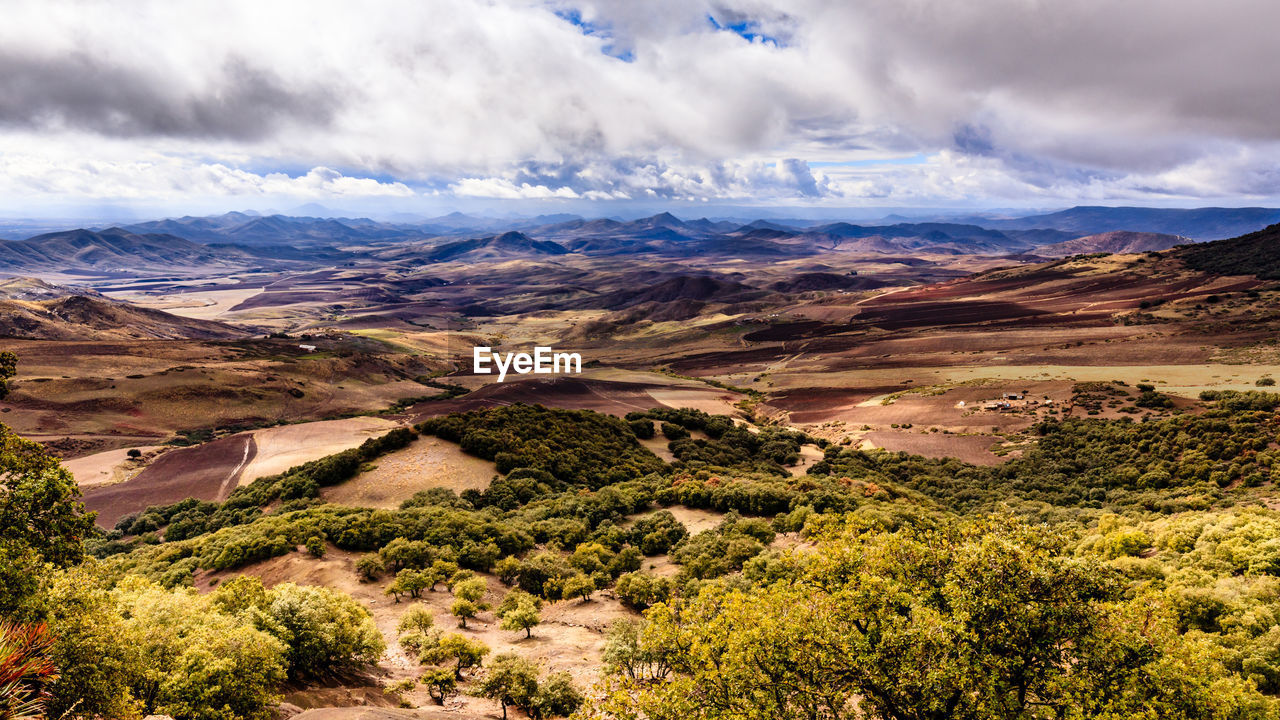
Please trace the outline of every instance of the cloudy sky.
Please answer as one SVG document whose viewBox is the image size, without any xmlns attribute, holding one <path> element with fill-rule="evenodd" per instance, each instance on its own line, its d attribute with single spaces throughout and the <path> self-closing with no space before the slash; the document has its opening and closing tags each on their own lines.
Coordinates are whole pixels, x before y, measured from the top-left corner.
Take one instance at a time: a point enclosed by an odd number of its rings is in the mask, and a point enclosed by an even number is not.
<svg viewBox="0 0 1280 720">
<path fill-rule="evenodd" d="M 415 0 L 268 2 L 43 2 L 5 2 L 0 27 L 0 210 L 8 213 L 84 207 L 207 210 L 320 203 L 333 207 L 417 211 L 503 207 L 561 210 L 740 205 L 802 207 L 1057 207 L 1075 204 L 1207 205 L 1280 204 L 1280 43 L 1280 4 L 1267 0 L 731 0 L 608 0 L 575 2 Z"/>
</svg>

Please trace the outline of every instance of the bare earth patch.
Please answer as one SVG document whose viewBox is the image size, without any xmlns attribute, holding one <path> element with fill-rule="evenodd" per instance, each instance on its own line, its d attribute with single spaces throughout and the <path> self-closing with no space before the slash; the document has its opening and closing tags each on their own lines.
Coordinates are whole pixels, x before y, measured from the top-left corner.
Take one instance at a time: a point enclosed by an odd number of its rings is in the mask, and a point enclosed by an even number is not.
<svg viewBox="0 0 1280 720">
<path fill-rule="evenodd" d="M 568 671 L 578 686 L 586 691 L 600 676 L 605 629 L 616 619 L 637 616 L 605 591 L 596 593 L 588 603 L 576 599 L 546 604 L 541 613 L 542 623 L 533 629 L 531 639 L 521 632 L 502 631 L 491 612 L 482 613 L 463 629 L 448 611 L 455 597 L 441 586 L 436 592 L 424 592 L 421 600 L 396 602 L 382 593 L 391 580 L 389 575 L 376 582 L 361 582 L 354 569 L 359 555 L 330 547 L 324 558 L 316 559 L 301 551 L 266 560 L 235 571 L 203 572 L 195 577 L 196 586 L 204 592 L 237 575 L 257 576 L 269 587 L 285 582 L 328 587 L 345 592 L 369 608 L 389 648 L 378 664 L 378 674 L 388 683 L 420 675 L 423 668 L 399 647 L 395 628 L 401 616 L 417 603 L 433 611 L 436 627 L 446 632 L 458 632 L 489 645 L 493 655 L 513 651 L 537 663 L 546 671 Z M 450 711 L 500 716 L 496 702 L 459 695 L 443 708 Z M 496 606 L 509 589 L 491 575 L 480 575 L 489 586 L 484 601 Z M 437 707 L 420 688 L 405 694 L 406 700 L 424 708 Z M 332 718 L 366 717 L 358 715 L 320 715 L 315 717 Z M 347 692 L 358 697 L 358 688 L 348 686 Z"/>
<path fill-rule="evenodd" d="M 454 444 L 435 437 L 420 437 L 406 448 L 376 459 L 376 468 L 340 485 L 324 489 L 321 496 L 329 502 L 355 506 L 394 509 L 419 491 L 440 487 L 447 488 L 459 493 L 468 489 L 484 490 L 497 473 L 494 463 L 465 454 Z"/>
<path fill-rule="evenodd" d="M 896 452 L 901 451 L 933 458 L 956 458 L 966 462 L 981 465 L 993 465 L 1001 463 L 1003 459 L 988 450 L 998 439 L 990 435 L 961 435 L 933 433 L 881 431 L 873 431 L 864 434 L 864 447 L 867 442 L 874 447 Z"/>
<path fill-rule="evenodd" d="M 136 476 L 119 484 L 88 487 L 84 493 L 84 503 L 87 509 L 98 512 L 97 523 L 103 527 L 112 527 L 119 518 L 129 513 L 142 510 L 149 506 L 174 503 L 191 497 L 213 501 L 224 501 L 234 488 L 240 473 L 253 457 L 255 451 L 252 434 L 241 433 L 196 446 L 173 450 L 161 456 Z"/>
<path fill-rule="evenodd" d="M 240 475 L 240 484 L 246 484 L 258 478 L 283 472 L 297 465 L 358 446 L 367 439 L 378 436 L 398 427 L 398 423 L 384 418 L 372 417 L 351 418 L 274 427 L 253 431 L 258 453 Z"/>
<path fill-rule="evenodd" d="M 73 476 L 81 488 L 118 483 L 128 479 L 144 468 L 149 456 L 166 446 L 144 446 L 136 448 L 144 456 L 135 460 L 128 456 L 129 449 L 123 448 L 106 451 L 65 461 L 62 464 Z"/>
</svg>

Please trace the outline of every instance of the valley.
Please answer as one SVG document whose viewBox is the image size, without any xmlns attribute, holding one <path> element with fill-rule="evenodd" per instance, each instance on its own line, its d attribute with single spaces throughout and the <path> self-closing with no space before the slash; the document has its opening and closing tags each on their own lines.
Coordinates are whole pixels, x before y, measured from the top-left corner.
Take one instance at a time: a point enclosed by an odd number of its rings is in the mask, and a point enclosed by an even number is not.
<svg viewBox="0 0 1280 720">
<path fill-rule="evenodd" d="M 1280 371 L 1280 286 L 1246 261 L 1280 234 L 1275 227 L 1210 247 L 1182 236 L 1120 227 L 1084 235 L 1053 228 L 997 229 L 957 223 L 791 226 L 771 222 L 683 221 L 666 214 L 633 221 L 597 220 L 471 229 L 296 218 L 182 218 L 116 231 L 60 233 L 23 242 L 78 254 L 53 272 L 32 248 L 0 248 L 10 279 L 0 283 L 0 348 L 19 357 L 0 421 L 61 457 L 100 529 L 92 551 L 104 562 L 171 587 L 191 586 L 210 596 L 239 576 L 258 578 L 267 589 L 294 583 L 340 589 L 367 610 L 386 651 L 362 669 L 288 686 L 280 712 L 302 718 L 431 717 L 440 700 L 418 678 L 428 661 L 399 628 L 410 609 L 429 614 L 438 632 L 454 633 L 461 583 L 482 580 L 462 637 L 533 661 L 547 673 L 563 672 L 589 697 L 611 677 L 604 667 L 617 625 L 673 594 L 691 599 L 718 577 L 755 578 L 785 552 L 809 552 L 821 539 L 807 513 L 900 518 L 981 509 L 1057 521 L 1087 535 L 1107 508 L 1141 524 L 1168 510 L 1280 503 L 1270 483 L 1233 464 L 1216 484 L 1174 484 L 1168 493 L 1066 481 L 1057 489 L 1020 478 L 1043 471 L 1045 429 L 1091 422 L 1172 427 L 1216 412 L 1213 397 L 1268 388 Z M 507 354 L 545 346 L 582 355 L 581 374 L 499 376 L 472 373 L 472 347 Z M 539 623 L 528 637 L 504 627 L 498 606 L 517 590 L 539 596 Z M 448 717 L 495 717 L 492 700 L 446 692 Z M 442 563 L 453 569 L 429 589 L 401 590 L 403 582 Z M 407 538 L 425 544 L 413 561 L 387 550 Z M 1204 258 L 1240 258 L 1225 275 Z M 565 589 L 584 577 L 593 584 L 581 597 Z M 152 259 L 158 245 L 184 256 Z M 187 244 L 156 238 L 187 231 Z"/>
</svg>

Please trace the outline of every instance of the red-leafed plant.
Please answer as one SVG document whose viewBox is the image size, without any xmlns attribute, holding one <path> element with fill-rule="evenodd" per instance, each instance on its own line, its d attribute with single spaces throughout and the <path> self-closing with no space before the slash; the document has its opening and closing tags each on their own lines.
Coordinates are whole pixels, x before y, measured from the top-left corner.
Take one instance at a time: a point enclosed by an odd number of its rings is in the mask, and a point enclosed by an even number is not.
<svg viewBox="0 0 1280 720">
<path fill-rule="evenodd" d="M 56 678 L 56 669 L 50 657 L 49 652 L 54 641 L 45 624 L 23 625 L 0 623 L 0 720 L 23 720 L 43 718 L 47 695 L 46 686 Z"/>
</svg>

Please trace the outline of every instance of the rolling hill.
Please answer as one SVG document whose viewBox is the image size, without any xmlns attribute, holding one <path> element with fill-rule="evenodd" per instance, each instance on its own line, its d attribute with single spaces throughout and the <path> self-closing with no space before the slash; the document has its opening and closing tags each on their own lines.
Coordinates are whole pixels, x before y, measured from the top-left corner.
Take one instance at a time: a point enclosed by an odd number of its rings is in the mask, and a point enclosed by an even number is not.
<svg viewBox="0 0 1280 720">
<path fill-rule="evenodd" d="M 169 218 L 130 225 L 125 229 L 132 232 L 172 234 L 200 243 L 236 244 L 249 246 L 268 245 L 330 245 L 367 242 L 418 237 L 449 231 L 448 227 L 425 226 L 414 228 L 375 221 L 365 218 L 347 218 L 293 217 L 276 214 L 264 216 L 238 212 L 232 212 L 217 216 Z"/>
<path fill-rule="evenodd" d="M 1280 224 L 1274 224 L 1261 230 L 1237 237 L 1187 247 L 1175 252 L 1187 265 L 1195 269 L 1227 275 L 1253 275 L 1261 279 L 1280 279 Z"/>
<path fill-rule="evenodd" d="M 1124 231 L 1112 231 L 1041 246 L 1036 248 L 1032 253 L 1045 257 L 1063 257 L 1073 255 L 1103 252 L 1116 253 L 1133 253 L 1166 250 L 1179 245 L 1189 244 L 1193 241 L 1183 236 L 1155 233 Z"/>
<path fill-rule="evenodd" d="M 426 254 L 424 261 L 431 262 L 495 260 L 525 257 L 564 255 L 571 251 L 556 242 L 536 240 L 522 233 L 513 231 L 490 237 L 453 242 L 445 244 Z"/>
<path fill-rule="evenodd" d="M 81 295 L 76 295 L 50 300 L 32 301 L 0 300 L 0 337 L 47 340 L 128 340 L 229 339 L 243 337 L 247 332 L 222 323 L 181 317 L 157 310 L 137 307 L 130 304 Z"/>
<path fill-rule="evenodd" d="M 0 278 L 0 300 L 9 300 L 30 301 L 49 300 L 77 295 L 83 295 L 93 297 L 101 297 L 99 293 L 89 288 L 58 285 L 37 278 L 18 276 L 6 278 Z"/>
<path fill-rule="evenodd" d="M 170 234 L 139 234 L 120 228 L 110 228 L 102 231 L 79 229 L 41 235 L 19 241 L 0 242 L 0 270 L 11 272 L 27 272 L 35 270 L 69 271 L 84 270 L 115 272 L 127 272 L 144 269 L 172 271 L 184 268 L 245 266 L 259 261 L 252 256 L 236 249 L 224 248 L 216 250 Z"/>
</svg>

